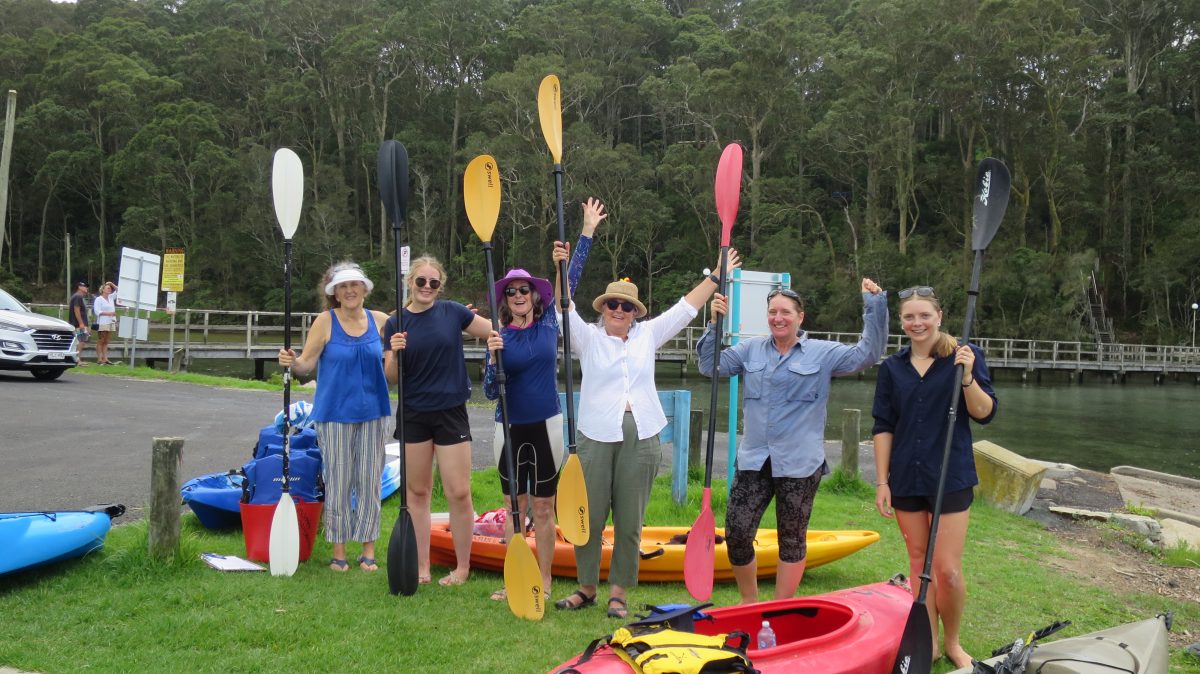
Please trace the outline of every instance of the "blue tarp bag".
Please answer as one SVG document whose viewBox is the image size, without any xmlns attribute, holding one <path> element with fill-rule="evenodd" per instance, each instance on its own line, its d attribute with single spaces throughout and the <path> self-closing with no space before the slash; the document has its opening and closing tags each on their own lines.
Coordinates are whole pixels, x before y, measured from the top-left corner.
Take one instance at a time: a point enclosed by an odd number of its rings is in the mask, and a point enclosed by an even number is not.
<svg viewBox="0 0 1200 674">
<path fill-rule="evenodd" d="M 282 494 L 282 451 L 259 458 L 253 459 L 242 468 L 246 477 L 244 485 L 243 502 L 254 504 L 277 504 Z M 291 495 L 295 498 L 310 502 L 323 501 L 324 497 L 323 483 L 321 479 L 322 460 L 320 452 L 316 447 L 308 449 L 294 449 L 290 451 L 289 474 L 289 488 Z"/>
<path fill-rule="evenodd" d="M 282 454 L 283 437 L 273 424 L 264 427 L 260 430 L 258 440 L 255 446 L 253 457 L 257 459 L 273 454 Z M 316 429 L 312 428 L 306 428 L 294 432 L 290 439 L 289 447 L 291 451 L 312 449 L 318 446 Z"/>
</svg>

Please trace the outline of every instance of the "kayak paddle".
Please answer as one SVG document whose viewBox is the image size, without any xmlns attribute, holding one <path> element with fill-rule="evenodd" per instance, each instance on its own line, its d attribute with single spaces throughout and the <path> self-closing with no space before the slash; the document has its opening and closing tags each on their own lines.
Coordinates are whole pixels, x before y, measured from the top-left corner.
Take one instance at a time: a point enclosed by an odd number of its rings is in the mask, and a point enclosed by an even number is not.
<svg viewBox="0 0 1200 674">
<path fill-rule="evenodd" d="M 711 506 L 711 483 L 718 403 L 720 358 L 723 320 L 717 320 L 714 328 L 715 338 L 706 452 L 704 484 L 701 509 L 689 532 L 685 549 L 684 566 L 685 584 L 689 593 L 698 601 L 707 601 L 712 595 L 715 557 L 715 521 Z M 719 293 L 726 294 L 728 257 L 731 231 L 739 208 L 743 158 L 742 147 L 736 143 L 730 143 L 723 150 L 717 169 L 714 189 L 715 203 L 721 223 L 719 285 Z"/>
<path fill-rule="evenodd" d="M 272 173 L 272 192 L 276 216 L 284 238 L 284 350 L 291 350 L 291 281 L 292 239 L 298 226 L 303 200 L 304 180 L 301 160 L 291 149 L 283 148 L 275 152 Z M 293 576 L 298 566 L 300 545 L 297 511 L 289 490 L 290 432 L 290 404 L 291 370 L 289 366 L 283 372 L 283 418 L 284 422 L 281 497 L 273 515 L 269 538 L 268 555 L 271 575 Z"/>
<path fill-rule="evenodd" d="M 544 614 L 545 604 L 540 571 L 537 561 L 525 538 L 524 516 L 518 510 L 516 454 L 511 441 L 507 402 L 506 379 L 502 361 L 502 351 L 496 351 L 495 357 L 504 444 L 508 449 L 506 463 L 511 491 L 511 512 L 513 531 L 506 550 L 504 565 L 504 579 L 508 605 L 515 616 L 531 620 L 541 620 Z M 464 176 L 464 204 L 469 222 L 482 243 L 485 252 L 489 308 L 493 330 L 499 331 L 492 244 L 491 240 L 497 221 L 501 199 L 501 189 L 498 167 L 494 158 L 489 155 L 480 155 L 470 162 Z"/>
<path fill-rule="evenodd" d="M 563 537 L 572 544 L 582 546 L 589 541 L 589 522 L 588 501 L 582 466 L 577 456 L 575 411 L 573 392 L 573 363 L 571 351 L 570 324 L 568 316 L 571 301 L 566 261 L 559 263 L 560 288 L 558 292 L 561 310 L 564 353 L 568 455 L 562 469 L 556 501 L 556 514 Z M 558 239 L 565 244 L 566 240 L 562 187 L 563 171 L 561 160 L 562 150 L 561 93 L 558 77 L 552 74 L 543 78 L 538 91 L 538 108 L 541 128 L 554 163 Z"/>
<path fill-rule="evenodd" d="M 892 674 L 928 674 L 932 664 L 932 628 L 926 602 L 946 480 L 964 369 L 963 365 L 957 365 L 954 379 L 941 467 L 923 569 L 920 578 L 920 590 L 908 617 L 892 670 Z M 969 289 L 962 344 L 969 343 L 979 289 L 983 254 L 998 230 L 1007 206 L 1011 185 L 1009 171 L 1001 161 L 989 157 L 982 161 L 977 170 L 973 211 L 972 247 L 975 253 Z"/>
<path fill-rule="evenodd" d="M 418 586 L 418 566 L 415 530 L 407 502 L 406 458 L 404 437 L 403 402 L 403 354 L 398 351 L 393 354 L 397 369 L 397 385 L 396 436 L 399 441 L 399 477 L 400 509 L 389 539 L 387 554 L 388 583 L 391 594 L 414 595 Z M 404 145 L 394 140 L 387 140 L 380 147 L 377 159 L 377 186 L 393 230 L 396 279 L 395 312 L 398 332 L 402 332 L 403 288 L 401 229 L 406 220 L 406 213 L 409 191 L 408 156 Z"/>
</svg>

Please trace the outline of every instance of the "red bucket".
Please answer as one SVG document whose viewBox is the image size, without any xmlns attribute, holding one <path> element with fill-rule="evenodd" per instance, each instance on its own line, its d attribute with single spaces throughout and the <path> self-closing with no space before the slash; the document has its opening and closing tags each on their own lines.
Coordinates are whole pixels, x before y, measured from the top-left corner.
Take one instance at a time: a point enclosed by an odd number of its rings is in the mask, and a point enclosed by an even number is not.
<svg viewBox="0 0 1200 674">
<path fill-rule="evenodd" d="M 277 504 L 257 504 L 239 503 L 242 525 L 248 559 L 263 562 L 269 562 L 269 547 L 270 531 Z M 299 561 L 305 561 L 310 557 L 320 521 L 322 508 L 322 502 L 311 502 L 295 499 L 300 538 Z"/>
</svg>

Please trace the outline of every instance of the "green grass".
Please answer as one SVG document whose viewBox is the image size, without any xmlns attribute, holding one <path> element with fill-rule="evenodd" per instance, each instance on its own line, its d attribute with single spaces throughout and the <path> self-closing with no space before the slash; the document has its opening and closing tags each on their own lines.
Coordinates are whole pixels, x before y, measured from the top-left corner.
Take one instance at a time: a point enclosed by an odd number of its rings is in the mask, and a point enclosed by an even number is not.
<svg viewBox="0 0 1200 674">
<path fill-rule="evenodd" d="M 319 538 L 312 557 L 292 578 L 274 578 L 265 573 L 221 574 L 196 559 L 200 552 L 245 554 L 241 533 L 211 533 L 186 514 L 179 556 L 167 563 L 153 562 L 147 555 L 145 520 L 112 529 L 105 549 L 85 559 L 0 580 L 0 664 L 48 673 L 75 671 L 307 672 L 342 671 L 545 672 L 619 625 L 599 608 L 570 613 L 550 609 L 541 623 L 522 622 L 487 596 L 503 583 L 499 574 L 477 570 L 466 585 L 454 588 L 424 586 L 412 597 L 391 596 L 387 591 L 386 572 L 334 574 L 325 568 L 331 548 Z M 1169 601 L 1131 588 L 1117 594 L 1054 568 L 1051 561 L 1072 554 L 1032 521 L 977 504 L 972 512 L 971 533 L 965 562 L 970 594 L 964 624 L 965 647 L 980 656 L 1020 635 L 1061 618 L 1075 621 L 1062 636 L 1076 635 L 1172 609 L 1176 616 L 1176 631 L 1200 629 L 1200 606 Z M 810 571 L 800 589 L 807 595 L 883 580 L 905 568 L 903 545 L 895 525 L 875 514 L 869 487 L 830 481 L 822 486 L 813 514 L 813 529 L 877 529 L 882 541 L 843 560 Z M 684 507 L 671 502 L 669 481 L 658 481 L 646 521 L 658 525 L 689 525 L 698 511 L 701 489 L 693 483 Z M 688 600 L 682 583 L 643 584 L 631 592 L 631 606 Z M 474 504 L 479 513 L 502 505 L 494 469 L 473 475 Z M 1200 673 L 1200 662 L 1174 651 L 1171 672 Z M 386 541 L 399 506 L 395 497 L 384 505 L 382 541 Z M 737 601 L 732 584 L 717 584 L 712 599 L 720 606 Z M 725 483 L 713 481 L 714 510 L 720 523 L 725 505 Z M 554 597 L 562 597 L 575 588 L 570 579 L 556 579 Z M 762 526 L 774 526 L 773 511 L 769 510 Z M 946 673 L 950 666 L 942 660 L 933 671 Z M 762 583 L 763 595 L 769 596 L 771 582 Z"/>
<path fill-rule="evenodd" d="M 127 364 L 105 367 L 97 366 L 90 361 L 87 366 L 74 368 L 70 372 L 89 375 L 123 377 L 140 379 L 169 381 L 204 385 L 218 387 L 257 390 L 280 391 L 282 386 L 282 379 L 280 373 L 275 373 L 266 381 L 262 381 L 220 376 L 188 373 L 186 372 L 172 373 L 165 370 L 141 366 L 130 368 Z"/>
</svg>

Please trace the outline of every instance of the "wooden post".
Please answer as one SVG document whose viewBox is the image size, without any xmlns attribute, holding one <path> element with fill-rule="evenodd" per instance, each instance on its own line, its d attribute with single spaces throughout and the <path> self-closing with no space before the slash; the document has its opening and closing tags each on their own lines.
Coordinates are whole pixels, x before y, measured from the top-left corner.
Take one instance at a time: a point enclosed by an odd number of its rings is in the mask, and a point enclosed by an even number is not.
<svg viewBox="0 0 1200 674">
<path fill-rule="evenodd" d="M 698 472 L 702 475 L 704 468 L 704 454 L 702 447 L 706 441 L 703 435 L 704 423 L 703 411 L 697 410 L 690 410 L 689 429 L 691 441 L 688 459 L 688 473 Z"/>
<path fill-rule="evenodd" d="M 859 468 L 858 449 L 860 434 L 860 425 L 861 411 L 857 409 L 843 409 L 841 442 L 842 448 L 842 455 L 840 468 L 845 475 L 852 478 L 859 476 Z"/>
<path fill-rule="evenodd" d="M 161 561 L 171 558 L 177 553 L 180 535 L 180 487 L 179 474 L 182 463 L 183 438 L 154 438 L 152 452 L 151 493 L 148 542 L 150 557 Z"/>
</svg>

